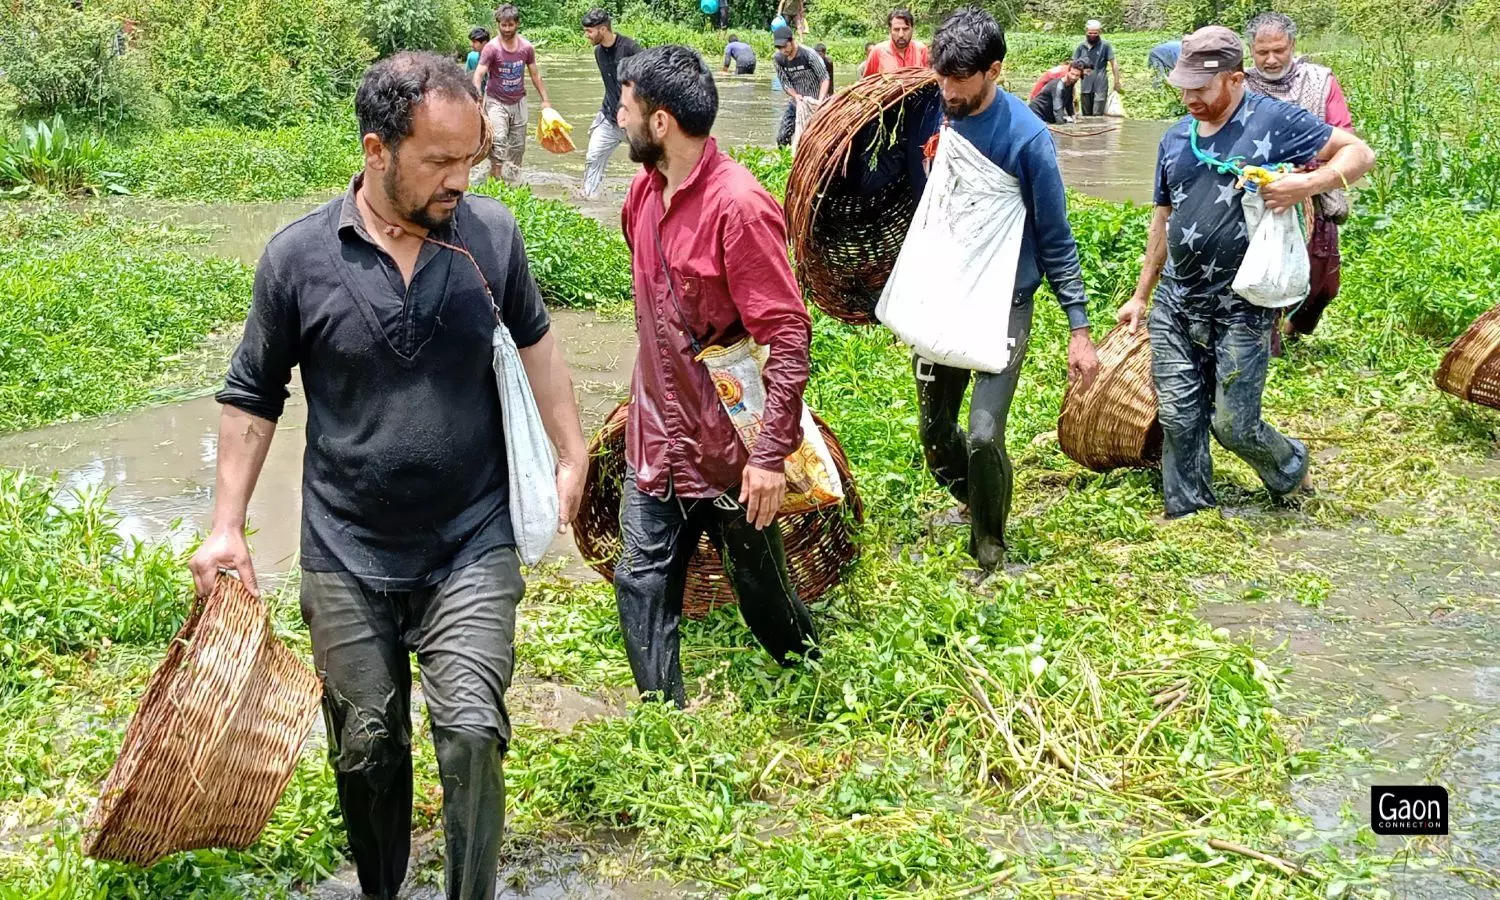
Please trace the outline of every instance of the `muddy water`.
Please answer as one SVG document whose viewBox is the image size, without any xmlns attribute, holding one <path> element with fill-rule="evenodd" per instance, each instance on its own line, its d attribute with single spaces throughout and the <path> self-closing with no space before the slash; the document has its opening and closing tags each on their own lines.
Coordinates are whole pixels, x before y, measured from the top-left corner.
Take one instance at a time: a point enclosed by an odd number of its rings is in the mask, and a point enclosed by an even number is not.
<svg viewBox="0 0 1500 900">
<path fill-rule="evenodd" d="M 1380 849 L 1393 854 L 1409 847 L 1418 855 L 1443 854 L 1451 865 L 1500 873 L 1500 557 L 1477 551 L 1473 542 L 1415 530 L 1398 536 L 1349 532 L 1312 531 L 1280 537 L 1271 543 L 1284 569 L 1320 574 L 1336 587 L 1319 609 L 1288 602 L 1218 602 L 1203 610 L 1208 620 L 1256 643 L 1275 661 L 1286 665 L 1281 706 L 1299 725 L 1299 744 L 1324 754 L 1317 768 L 1289 784 L 1293 801 L 1318 832 L 1297 842 L 1308 853 L 1328 844 L 1347 851 L 1370 819 L 1370 787 L 1391 784 L 1441 784 L 1450 791 L 1450 837 L 1434 839 L 1377 838 Z M 1395 895 L 1414 899 L 1494 896 L 1442 867 L 1395 875 Z M 1231 596 L 1247 586 L 1231 586 Z"/>
<path fill-rule="evenodd" d="M 145 409 L 125 415 L 58 425 L 29 432 L 0 436 L 0 464 L 58 472 L 67 490 L 111 489 L 110 506 L 123 516 L 122 532 L 146 540 L 167 538 L 182 546 L 210 526 L 219 408 L 210 395 L 195 400 Z M 259 572 L 285 572 L 295 565 L 299 538 L 301 470 L 306 410 L 299 383 L 295 384 L 249 509 L 252 549 Z M 562 310 L 553 312 L 554 329 L 574 374 L 586 433 L 591 433 L 626 392 L 635 352 L 633 322 L 602 320 L 589 313 Z M 592 576 L 579 560 L 570 538 L 561 536 L 551 552 L 566 562 L 571 575 Z"/>
</svg>

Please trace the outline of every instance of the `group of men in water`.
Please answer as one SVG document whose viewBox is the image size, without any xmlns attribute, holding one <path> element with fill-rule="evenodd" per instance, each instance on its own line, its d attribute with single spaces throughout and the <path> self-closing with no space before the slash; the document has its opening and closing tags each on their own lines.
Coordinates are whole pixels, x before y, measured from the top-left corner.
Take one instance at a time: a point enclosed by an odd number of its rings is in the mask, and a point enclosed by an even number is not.
<svg viewBox="0 0 1500 900">
<path fill-rule="evenodd" d="M 515 218 L 500 201 L 466 194 L 474 160 L 512 161 L 527 72 L 547 104 L 533 49 L 515 34 L 519 15 L 508 5 L 496 12 L 500 43 L 485 43 L 472 73 L 435 54 L 399 53 L 369 68 L 355 98 L 365 164 L 345 193 L 277 233 L 258 262 L 251 312 L 223 388 L 213 528 L 189 564 L 202 593 L 224 569 L 257 589 L 245 528 L 247 506 L 298 368 L 308 409 L 301 532 L 301 606 L 324 687 L 330 758 L 363 896 L 394 899 L 407 871 L 411 825 L 410 654 L 416 653 L 442 780 L 447 896 L 464 900 L 493 897 L 504 810 L 502 759 L 512 734 L 505 698 L 513 673 L 516 612 L 525 588 L 515 540 L 505 418 L 495 378 L 497 326 L 510 331 L 555 456 L 561 525 L 576 517 L 588 462 L 570 375 L 530 269 Z M 688 698 L 679 660 L 679 623 L 689 563 L 705 533 L 720 552 L 747 625 L 780 664 L 818 656 L 816 627 L 789 576 L 777 517 L 788 488 L 783 461 L 801 441 L 803 395 L 810 375 L 811 320 L 787 257 L 788 233 L 777 201 L 710 136 L 719 110 L 714 74 L 697 51 L 680 45 L 639 49 L 597 9 L 584 18 L 607 90 L 594 124 L 599 156 L 623 142 L 639 167 L 624 201 L 620 223 L 630 252 L 639 345 L 630 395 L 615 593 L 625 652 L 640 692 L 682 705 Z M 1279 212 L 1347 187 L 1374 165 L 1368 146 L 1328 118 L 1330 81 L 1290 51 L 1295 30 L 1277 18 L 1250 33 L 1259 74 L 1246 74 L 1239 36 L 1215 26 L 1189 34 L 1168 77 L 1191 113 L 1168 129 L 1157 160 L 1154 216 L 1141 280 L 1117 320 L 1149 329 L 1165 449 L 1161 479 L 1169 518 L 1213 506 L 1209 433 L 1252 465 L 1275 497 L 1309 486 L 1307 449 L 1262 421 L 1259 407 L 1278 313 L 1249 304 L 1229 286 L 1248 246 L 1239 178 L 1203 159 L 1298 167 L 1259 190 L 1267 208 Z M 1033 296 L 1045 276 L 1068 320 L 1068 379 L 1086 383 L 1098 374 L 1083 277 L 1050 133 L 1023 101 L 998 87 L 1007 41 L 994 17 L 972 6 L 951 14 L 935 32 L 929 53 L 904 30 L 870 58 L 876 70 L 922 57 L 938 76 L 942 105 L 910 130 L 914 192 L 924 188 L 920 159 L 928 134 L 959 134 L 1017 183 L 1027 211 L 1011 297 L 1010 361 L 1005 371 L 975 373 L 914 359 L 921 442 L 933 473 L 963 505 L 980 574 L 1001 570 L 1013 482 L 1004 429 L 1031 337 Z M 745 340 L 765 349 L 763 426 L 752 447 L 735 431 L 701 351 Z M 957 417 L 972 382 L 967 430 Z"/>
</svg>

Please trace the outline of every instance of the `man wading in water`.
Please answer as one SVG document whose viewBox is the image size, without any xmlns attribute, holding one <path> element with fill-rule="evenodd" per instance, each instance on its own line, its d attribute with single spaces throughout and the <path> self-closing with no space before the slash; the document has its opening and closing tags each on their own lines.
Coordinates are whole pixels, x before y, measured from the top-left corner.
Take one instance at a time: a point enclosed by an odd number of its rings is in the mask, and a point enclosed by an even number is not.
<svg viewBox="0 0 1500 900">
<path fill-rule="evenodd" d="M 971 526 L 970 551 L 983 571 L 992 571 L 1004 562 L 1004 530 L 1012 500 L 1013 470 L 1005 445 L 1006 422 L 1029 345 L 1034 294 L 1044 272 L 1067 317 L 1071 335 L 1068 346 L 1069 378 L 1091 381 L 1099 367 L 1090 335 L 1084 288 L 1076 245 L 1067 219 L 1064 189 L 1049 131 L 1022 100 L 996 86 L 1007 50 L 1003 30 L 987 12 L 969 7 L 951 15 L 934 36 L 932 59 L 944 101 L 913 134 L 936 134 L 940 116 L 996 166 L 1016 177 L 1027 213 L 1012 297 L 995 297 L 995 303 L 1012 303 L 1008 335 L 1012 348 L 1008 369 L 1001 374 L 977 373 L 914 359 L 924 452 L 931 471 L 969 511 Z M 973 381 L 968 435 L 956 424 L 969 382 Z M 915 169 L 919 188 L 925 181 Z"/>
<path fill-rule="evenodd" d="M 1181 56 L 1167 81 L 1182 92 L 1189 114 L 1167 131 L 1159 148 L 1153 216 L 1143 270 L 1132 299 L 1121 308 L 1117 319 L 1135 329 L 1145 315 L 1149 296 L 1156 297 L 1147 319 L 1164 445 L 1162 473 L 1166 517 L 1175 518 L 1214 506 L 1209 434 L 1251 466 L 1274 496 L 1288 496 L 1311 487 L 1307 449 L 1301 442 L 1285 437 L 1262 419 L 1262 400 L 1277 310 L 1253 305 L 1231 288 L 1250 243 L 1236 175 L 1206 162 L 1239 159 L 1246 165 L 1325 163 L 1315 172 L 1287 175 L 1259 188 L 1268 211 L 1291 210 L 1310 197 L 1357 180 L 1374 166 L 1374 153 L 1356 136 L 1330 126 L 1299 107 L 1246 91 L 1240 37 L 1225 27 L 1209 25 L 1184 39 Z"/>
<path fill-rule="evenodd" d="M 622 214 L 623 234 L 631 250 L 639 350 L 631 389 L 621 519 L 624 550 L 613 581 L 627 652 L 638 689 L 683 706 L 685 693 L 679 659 L 679 626 L 687 566 L 705 530 L 719 548 L 743 617 L 763 646 L 783 665 L 812 650 L 816 637 L 810 616 L 789 580 L 777 515 L 786 491 L 784 460 L 801 442 L 802 397 L 809 372 L 810 320 L 788 262 L 783 212 L 748 170 L 719 150 L 710 133 L 719 105 L 714 78 L 696 51 L 673 45 L 645 50 L 622 65 L 620 123 L 626 129 L 631 159 L 644 165 L 630 187 Z M 770 352 L 763 374 L 766 392 L 763 428 L 750 454 L 722 404 L 707 368 L 695 358 L 701 347 L 728 346 L 748 336 Z"/>
<path fill-rule="evenodd" d="M 252 308 L 223 389 L 213 529 L 190 563 L 199 594 L 210 592 L 218 570 L 231 570 L 254 592 L 257 583 L 244 533 L 247 506 L 283 409 L 293 368 L 300 367 L 307 408 L 301 539 L 301 611 L 311 633 L 315 667 L 324 680 L 324 710 L 339 801 L 365 897 L 394 899 L 407 870 L 411 828 L 412 784 L 409 653 L 416 652 L 443 785 L 447 897 L 459 900 L 493 898 L 504 805 L 501 759 L 511 734 L 504 696 L 512 676 L 515 614 L 524 590 L 510 522 L 506 447 L 491 352 L 497 313 L 514 336 L 547 432 L 559 454 L 556 484 L 564 523 L 578 507 L 587 460 L 570 378 L 530 272 L 514 217 L 495 199 L 464 197 L 469 168 L 481 150 L 484 131 L 476 89 L 457 63 L 429 54 L 400 53 L 369 68 L 355 97 L 366 165 L 345 194 L 286 227 L 269 242 L 257 268 Z"/>
<path fill-rule="evenodd" d="M 584 16 L 582 23 L 587 39 L 592 46 L 604 88 L 603 102 L 590 128 L 583 196 L 588 199 L 596 198 L 600 192 L 608 162 L 616 148 L 626 137 L 617 122 L 620 93 L 618 67 L 623 60 L 641 52 L 641 47 L 632 38 L 614 33 L 610 14 L 602 8 L 594 8 Z"/>
</svg>

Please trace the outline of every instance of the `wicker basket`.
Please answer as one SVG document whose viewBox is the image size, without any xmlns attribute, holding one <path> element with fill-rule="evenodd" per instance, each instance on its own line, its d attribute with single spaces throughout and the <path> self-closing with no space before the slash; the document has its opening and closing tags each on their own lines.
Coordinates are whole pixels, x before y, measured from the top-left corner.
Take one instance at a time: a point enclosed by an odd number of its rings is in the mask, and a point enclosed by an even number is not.
<svg viewBox="0 0 1500 900">
<path fill-rule="evenodd" d="M 1500 305 L 1481 315 L 1465 333 L 1458 338 L 1440 364 L 1435 380 L 1441 390 L 1480 405 L 1500 409 Z"/>
<path fill-rule="evenodd" d="M 1070 384 L 1064 396 L 1058 427 L 1059 444 L 1066 454 L 1081 465 L 1098 472 L 1124 467 L 1153 467 L 1161 462 L 1162 438 L 1151 366 L 1151 352 L 1145 326 L 1132 333 L 1126 326 L 1116 326 L 1097 349 L 1101 367 L 1096 379 L 1084 390 Z"/>
<path fill-rule="evenodd" d="M 265 606 L 232 577 L 221 575 L 210 598 L 196 605 L 148 682 L 142 701 L 125 734 L 124 746 L 85 825 L 85 852 L 92 857 L 150 866 L 173 852 L 208 847 L 243 849 L 256 841 L 292 775 L 302 745 L 315 718 L 321 691 L 320 679 L 273 635 Z"/>
<path fill-rule="evenodd" d="M 908 124 L 921 121 L 940 96 L 933 71 L 915 68 L 866 77 L 843 91 L 821 107 L 800 138 L 786 190 L 785 214 L 800 284 L 808 298 L 828 315 L 853 324 L 875 324 L 874 310 L 906 236 L 918 200 L 905 173 L 875 190 L 862 189 L 857 177 L 885 147 L 906 153 L 910 143 L 905 132 Z"/>
<path fill-rule="evenodd" d="M 837 583 L 845 567 L 858 555 L 852 532 L 863 520 L 863 507 L 845 453 L 834 434 L 821 419 L 817 420 L 844 486 L 845 500 L 837 507 L 779 516 L 790 577 L 804 602 L 814 602 Z M 619 516 L 625 465 L 624 442 L 629 403 L 622 403 L 612 412 L 590 444 L 590 462 L 582 504 L 572 530 L 578 547 L 588 564 L 611 582 L 623 547 L 620 535 Z M 683 614 L 692 619 L 704 618 L 713 608 L 735 602 L 720 557 L 707 534 L 701 537 L 689 566 L 683 602 Z"/>
</svg>

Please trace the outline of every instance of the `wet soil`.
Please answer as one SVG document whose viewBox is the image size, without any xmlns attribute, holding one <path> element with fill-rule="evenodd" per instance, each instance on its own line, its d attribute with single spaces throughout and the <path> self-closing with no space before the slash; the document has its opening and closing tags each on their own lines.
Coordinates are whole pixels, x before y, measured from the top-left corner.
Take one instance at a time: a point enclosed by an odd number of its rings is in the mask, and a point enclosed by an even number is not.
<svg viewBox="0 0 1500 900">
<path fill-rule="evenodd" d="M 1258 585 L 1204 585 L 1212 599 L 1201 611 L 1211 623 L 1252 641 L 1283 667 L 1281 710 L 1292 718 L 1299 748 L 1315 752 L 1316 763 L 1289 783 L 1292 800 L 1315 828 L 1295 842 L 1307 854 L 1329 845 L 1352 857 L 1357 845 L 1390 855 L 1435 855 L 1443 861 L 1436 869 L 1397 870 L 1391 889 L 1401 898 L 1495 897 L 1500 875 L 1500 558 L 1446 532 L 1357 527 L 1338 531 L 1293 531 L 1268 540 L 1282 571 L 1308 576 L 1329 586 L 1319 606 L 1261 597 Z M 1450 792 L 1449 836 L 1432 838 L 1377 837 L 1370 832 L 1371 786 L 1438 783 Z"/>
</svg>

